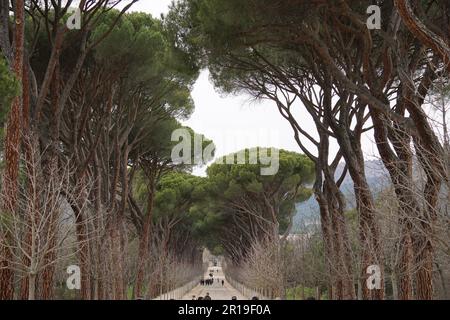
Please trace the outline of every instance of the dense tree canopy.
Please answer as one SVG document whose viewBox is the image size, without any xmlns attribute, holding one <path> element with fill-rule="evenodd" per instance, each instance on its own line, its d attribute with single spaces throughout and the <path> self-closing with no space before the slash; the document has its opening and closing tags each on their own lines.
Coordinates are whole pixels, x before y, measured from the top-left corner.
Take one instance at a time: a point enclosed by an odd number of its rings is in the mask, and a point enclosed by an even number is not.
<svg viewBox="0 0 450 320">
<path fill-rule="evenodd" d="M 13 76 L 10 73 L 9 69 L 7 68 L 6 61 L 2 58 L 0 61 L 0 94 L 1 98 L 0 103 L 2 118 L 3 120 L 6 113 L 7 113 L 8 107 L 11 102 L 12 98 L 18 93 L 18 84 L 14 80 Z"/>
<path fill-rule="evenodd" d="M 204 209 L 208 220 L 214 223 L 222 221 L 222 226 L 219 237 L 229 242 L 222 244 L 240 247 L 237 252 L 231 251 L 231 247 L 226 248 L 229 254 L 237 258 L 246 251 L 245 246 L 250 244 L 256 238 L 263 238 L 278 239 L 282 233 L 289 232 L 295 212 L 295 204 L 308 198 L 311 192 L 305 187 L 312 182 L 314 169 L 313 164 L 303 155 L 283 150 L 258 148 L 260 149 L 248 149 L 220 158 L 207 169 L 208 178 L 206 186 L 202 188 L 205 193 Z M 277 174 L 264 176 L 260 174 L 261 167 L 268 165 L 259 160 L 259 156 L 272 153 L 270 155 L 280 154 L 276 160 L 280 164 Z M 236 163 L 239 154 L 244 155 L 246 159 L 245 164 Z M 235 156 L 234 164 L 224 160 Z M 254 165 L 250 159 L 252 155 L 256 156 Z M 217 231 L 217 226 L 213 226 L 211 232 Z M 200 209 L 195 206 L 194 211 Z"/>
</svg>

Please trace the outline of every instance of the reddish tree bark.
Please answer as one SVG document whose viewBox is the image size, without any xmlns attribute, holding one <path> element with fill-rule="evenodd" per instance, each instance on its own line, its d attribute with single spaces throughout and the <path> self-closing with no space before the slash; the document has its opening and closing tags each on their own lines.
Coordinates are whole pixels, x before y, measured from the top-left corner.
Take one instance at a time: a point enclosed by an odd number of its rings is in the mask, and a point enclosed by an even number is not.
<svg viewBox="0 0 450 320">
<path fill-rule="evenodd" d="M 144 221 L 142 234 L 141 234 L 139 243 L 138 260 L 137 270 L 135 284 L 134 294 L 136 298 L 142 297 L 143 291 L 144 275 L 146 262 L 149 254 L 149 240 L 151 232 L 152 219 L 153 215 L 154 195 L 155 189 L 152 182 L 150 182 L 148 197 L 147 204 L 147 212 Z"/>
<path fill-rule="evenodd" d="M 5 200 L 4 209 L 7 214 L 14 214 L 16 208 L 18 184 L 18 178 L 21 134 L 22 102 L 22 95 L 19 95 L 13 100 L 6 127 L 5 148 L 5 159 L 6 165 L 3 185 L 5 192 Z M 13 71 L 17 81 L 21 82 L 23 74 L 24 40 L 24 33 L 25 29 L 24 20 L 24 0 L 16 0 L 14 16 L 15 21 L 14 42 L 14 60 Z M 0 299 L 12 299 L 14 296 L 14 289 L 13 285 L 14 277 L 14 273 L 10 266 L 10 262 L 12 258 L 12 253 L 10 249 L 4 248 L 0 254 L 3 258 L 0 262 Z M 7 242 L 10 235 L 7 234 L 4 236 Z"/>
<path fill-rule="evenodd" d="M 400 15 L 405 25 L 413 35 L 419 39 L 422 43 L 432 49 L 441 58 L 445 65 L 448 71 L 450 72 L 450 48 L 448 45 L 448 39 L 443 39 L 433 32 L 415 15 L 413 10 L 411 4 L 410 0 L 395 0 L 394 2 L 398 12 Z"/>
<path fill-rule="evenodd" d="M 45 300 L 53 299 L 53 290 L 55 267 L 52 262 L 56 260 L 56 251 L 54 250 L 45 254 L 44 259 L 45 263 L 49 265 L 42 271 L 42 279 L 41 298 Z M 50 179 L 51 176 L 57 174 L 58 162 L 56 147 L 57 140 L 59 135 L 59 128 L 58 121 L 56 121 L 51 123 L 50 129 L 52 138 L 52 146 L 49 148 L 48 163 L 44 163 L 45 166 L 44 171 L 44 175 Z M 60 65 L 57 61 L 54 74 L 51 83 L 51 105 L 53 114 L 56 114 L 59 103 L 60 81 Z M 58 229 L 56 231 L 55 224 L 58 218 L 58 208 L 51 213 L 50 218 L 46 224 L 47 235 L 51 238 L 47 240 L 51 249 L 55 246 Z M 52 201 L 55 197 L 51 197 Z"/>
<path fill-rule="evenodd" d="M 76 217 L 76 221 L 77 239 L 79 243 L 80 268 L 81 276 L 81 299 L 86 300 L 91 300 L 91 293 L 90 268 L 89 270 L 90 263 L 90 259 L 88 239 L 87 235 L 86 222 L 84 214 L 81 210 L 77 209 L 75 213 Z"/>
<path fill-rule="evenodd" d="M 30 114 L 30 88 L 29 75 L 30 71 L 28 61 L 24 61 L 22 88 L 23 98 L 23 142 L 24 151 L 26 162 L 28 172 L 33 172 L 29 170 L 34 170 L 34 168 L 31 168 L 30 164 L 32 164 L 31 157 L 31 142 L 26 140 L 31 138 L 29 134 Z M 23 300 L 28 299 L 29 289 L 29 281 L 28 277 L 24 277 L 21 282 L 20 297 Z M 30 227 L 25 230 L 24 242 L 23 246 L 29 255 L 31 251 L 27 250 L 31 244 L 32 236 Z M 30 261 L 28 257 L 24 255 L 22 259 L 24 265 L 29 265 Z M 31 224 L 31 217 L 27 217 L 27 222 Z M 32 192 L 29 194 L 33 194 Z"/>
</svg>

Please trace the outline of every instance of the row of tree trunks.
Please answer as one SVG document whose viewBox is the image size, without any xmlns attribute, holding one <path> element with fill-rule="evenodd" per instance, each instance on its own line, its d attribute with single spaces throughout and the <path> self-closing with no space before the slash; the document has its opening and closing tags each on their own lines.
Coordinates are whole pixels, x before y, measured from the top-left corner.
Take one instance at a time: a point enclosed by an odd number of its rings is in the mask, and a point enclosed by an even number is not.
<svg viewBox="0 0 450 320">
<path fill-rule="evenodd" d="M 340 202 L 335 198 L 339 196 L 340 192 L 334 181 L 330 183 L 329 179 L 326 179 L 326 185 L 329 184 L 333 185 L 326 188 L 331 189 L 327 192 L 329 198 L 328 202 L 332 205 L 331 212 L 331 220 L 334 227 L 333 233 L 335 245 L 335 252 L 337 259 L 337 264 L 338 268 L 337 273 L 339 278 L 340 286 L 336 288 L 341 291 L 338 295 L 338 299 L 347 300 L 352 300 L 356 298 L 355 288 L 353 278 L 353 269 L 352 264 L 353 260 L 351 256 L 351 250 L 348 235 L 347 227 L 344 214 L 343 206 L 337 203 Z"/>
<path fill-rule="evenodd" d="M 335 176 L 337 165 L 342 156 L 339 150 L 330 166 L 329 161 L 329 135 L 330 119 L 316 114 L 313 110 L 306 108 L 314 120 L 319 137 L 319 141 L 315 142 L 317 149 L 317 157 L 313 156 L 307 149 L 300 138 L 301 134 L 301 125 L 292 114 L 289 106 L 290 102 L 283 104 L 278 97 L 268 94 L 277 104 L 280 112 L 290 124 L 294 131 L 294 137 L 301 150 L 315 163 L 316 179 L 314 186 L 314 193 L 319 205 L 322 232 L 325 250 L 325 264 L 329 274 L 329 296 L 338 300 L 355 299 L 356 295 L 353 277 L 353 266 L 354 262 L 351 256 L 351 246 L 349 241 L 347 225 L 345 214 L 345 200 L 339 188 L 340 178 Z M 325 99 L 321 101 L 315 101 L 309 96 L 307 91 L 296 89 L 284 76 L 280 75 L 278 81 L 283 82 L 288 87 L 292 87 L 301 101 L 306 105 L 318 105 L 311 109 L 320 108 L 331 107 L 331 100 L 327 101 L 330 105 L 325 105 Z M 278 75 L 278 71 L 274 68 L 273 72 Z M 280 86 L 279 90 L 283 91 L 284 87 Z"/>
<path fill-rule="evenodd" d="M 370 107 L 370 111 L 374 125 L 375 139 L 379 153 L 383 162 L 389 173 L 399 203 L 398 208 L 398 221 L 400 228 L 400 237 L 398 246 L 400 250 L 400 260 L 394 272 L 398 273 L 399 280 L 398 285 L 399 299 L 404 300 L 408 300 L 413 298 L 413 290 L 412 286 L 414 255 L 412 245 L 412 218 L 419 216 L 419 206 L 413 194 L 412 169 L 412 153 L 410 149 L 409 136 L 398 126 L 393 138 L 393 144 L 397 152 L 397 155 L 391 148 L 389 141 L 388 125 L 390 125 L 380 112 Z"/>
<path fill-rule="evenodd" d="M 427 117 L 421 107 L 435 76 L 433 70 L 434 66 L 428 65 L 417 90 L 412 89 L 415 70 L 411 71 L 407 70 L 409 77 L 402 76 L 403 90 L 401 94 L 406 108 L 415 124 L 415 131 L 413 137 L 414 144 L 419 162 L 426 175 L 427 180 L 423 189 L 423 199 L 424 206 L 421 211 L 415 210 L 413 216 L 418 222 L 412 224 L 412 248 L 415 258 L 411 263 L 416 264 L 417 270 L 415 275 L 416 291 L 416 298 L 429 300 L 434 298 L 433 281 L 434 249 L 433 244 L 434 224 L 437 217 L 437 203 L 441 185 L 446 175 L 444 166 L 445 160 L 445 153 L 428 121 Z M 437 57 L 443 62 L 445 68 L 450 72 L 450 48 L 448 44 L 449 37 L 444 38 L 431 31 L 416 15 L 410 0 L 395 0 L 394 4 L 406 28 L 425 46 L 432 49 Z M 408 194 L 405 200 L 414 202 L 414 197 Z M 409 192 L 406 190 L 401 190 L 400 194 Z M 438 60 L 434 59 L 432 63 L 436 64 Z M 397 185 L 397 189 L 402 187 Z"/>
<path fill-rule="evenodd" d="M 384 279 L 384 262 L 381 244 L 380 232 L 380 227 L 376 215 L 376 210 L 373 196 L 366 179 L 364 165 L 364 160 L 361 149 L 360 142 L 352 139 L 345 130 L 338 129 L 340 137 L 338 141 L 349 169 L 349 172 L 354 184 L 354 189 L 356 201 L 356 207 L 359 214 L 359 219 L 361 255 L 361 275 L 363 299 L 369 299 L 380 300 L 384 299 L 384 282 L 382 281 L 379 289 L 369 290 L 366 284 L 367 274 L 367 268 L 372 265 L 377 265 L 380 269 L 380 273 L 381 279 Z"/>
<path fill-rule="evenodd" d="M 334 133 L 350 175 L 353 181 L 356 204 L 356 208 L 359 216 L 360 255 L 362 298 L 366 299 L 380 300 L 384 299 L 384 282 L 381 281 L 380 287 L 370 290 L 366 284 L 366 281 L 368 277 L 367 270 L 369 266 L 375 265 L 379 267 L 381 279 L 384 279 L 384 260 L 381 241 L 381 231 L 376 211 L 375 202 L 365 174 L 365 164 L 361 144 L 361 132 L 364 125 L 364 119 L 357 116 L 353 117 L 356 122 L 354 130 L 351 129 L 347 119 L 352 119 L 351 112 L 351 106 L 343 100 L 335 106 L 332 101 L 332 77 L 327 71 L 322 82 L 324 93 L 324 109 L 325 117 Z M 333 113 L 338 106 L 341 109 L 337 120 Z M 358 109 L 364 110 L 365 105 L 357 103 L 354 107 Z M 344 84 L 344 89 L 341 100 L 346 93 Z"/>
<path fill-rule="evenodd" d="M 353 278 L 353 272 L 351 264 L 352 260 L 350 253 L 350 247 L 344 214 L 341 206 L 337 203 L 336 192 L 340 192 L 334 182 L 326 178 L 322 190 L 316 188 L 315 194 L 319 205 L 320 212 L 322 233 L 324 241 L 326 265 L 330 279 L 330 285 L 333 289 L 329 291 L 330 298 L 338 300 L 350 300 L 356 298 L 355 288 Z M 315 182 L 320 184 L 320 180 Z"/>
<path fill-rule="evenodd" d="M 314 193 L 319 205 L 322 233 L 324 241 L 325 253 L 325 263 L 329 276 L 329 297 L 337 300 L 356 299 L 355 287 L 353 277 L 353 266 L 354 262 L 351 256 L 351 246 L 349 241 L 346 218 L 344 214 L 345 210 L 345 200 L 339 188 L 339 178 L 335 177 L 336 167 L 341 156 L 339 151 L 331 165 L 329 163 L 329 136 L 327 130 L 330 124 L 329 119 L 318 117 L 312 114 L 319 136 L 319 140 L 317 146 L 317 157 L 305 152 L 315 164 L 316 169 L 316 180 L 314 186 Z M 277 104 L 281 112 L 290 123 L 295 133 L 295 139 L 300 148 L 305 151 L 306 149 L 301 140 L 299 131 L 300 125 L 292 114 L 288 106 L 282 104 L 278 97 L 272 97 Z M 301 90 L 297 90 L 297 94 L 305 105 L 316 103 L 311 101 L 308 93 Z M 282 75 L 279 81 L 287 81 Z M 285 85 L 290 86 L 289 81 Z M 323 108 L 324 104 L 319 106 Z"/>
<path fill-rule="evenodd" d="M 405 102 L 405 108 L 409 113 L 415 125 L 415 132 L 412 138 L 418 161 L 424 172 L 426 177 L 426 182 L 422 190 L 422 195 L 423 207 L 417 223 L 413 223 L 413 247 L 416 259 L 415 263 L 417 267 L 416 280 L 416 298 L 423 300 L 430 300 L 434 298 L 433 274 L 434 258 L 433 238 L 435 234 L 434 227 L 437 217 L 439 195 L 442 183 L 448 178 L 445 166 L 445 152 L 435 132 L 429 122 L 428 117 L 422 107 L 436 76 L 434 67 L 430 62 L 416 90 L 409 85 L 408 79 L 402 79 L 405 84 L 402 94 Z M 409 78 L 413 78 L 412 71 Z"/>
</svg>

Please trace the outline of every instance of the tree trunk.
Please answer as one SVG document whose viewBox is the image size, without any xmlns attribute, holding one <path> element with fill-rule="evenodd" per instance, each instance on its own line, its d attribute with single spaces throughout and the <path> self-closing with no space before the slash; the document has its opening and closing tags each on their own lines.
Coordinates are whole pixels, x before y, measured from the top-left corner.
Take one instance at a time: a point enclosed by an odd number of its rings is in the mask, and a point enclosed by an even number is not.
<svg viewBox="0 0 450 320">
<path fill-rule="evenodd" d="M 356 199 L 358 211 L 360 212 L 360 233 L 362 256 L 362 275 L 363 283 L 362 287 L 363 299 L 378 300 L 384 299 L 384 270 L 380 238 L 380 232 L 378 224 L 375 219 L 375 210 L 373 201 L 367 182 L 360 180 L 357 178 L 354 180 L 355 186 Z M 375 289 L 369 290 L 366 284 L 366 279 L 368 278 L 367 269 L 370 265 L 376 265 L 380 268 L 381 286 L 379 289 Z"/>
<path fill-rule="evenodd" d="M 398 291 L 399 293 L 398 287 L 397 276 L 394 271 L 393 273 L 392 271 L 391 278 L 391 284 L 393 292 L 393 300 L 398 300 L 399 298 L 399 296 Z"/>
<path fill-rule="evenodd" d="M 316 300 L 320 300 L 321 296 L 320 289 L 320 287 L 316 287 L 315 290 L 316 288 L 315 292 L 315 296 Z"/>
<path fill-rule="evenodd" d="M 29 285 L 28 296 L 28 300 L 35 300 L 36 296 L 35 292 L 36 290 L 36 275 L 35 273 L 31 273 L 28 278 Z"/>
<path fill-rule="evenodd" d="M 141 298 L 143 295 L 143 289 L 144 277 L 145 269 L 149 254 L 149 240 L 151 232 L 151 228 L 153 215 L 154 197 L 155 188 L 154 186 L 154 182 L 150 181 L 147 205 L 147 213 L 144 220 L 143 229 L 140 239 L 138 254 L 138 259 L 136 276 L 134 294 L 136 298 Z"/>
<path fill-rule="evenodd" d="M 373 198 L 365 176 L 364 163 L 361 149 L 359 143 L 357 143 L 358 147 L 348 150 L 347 146 L 340 146 L 344 151 L 344 156 L 350 172 L 354 185 L 356 204 L 359 215 L 361 247 L 362 252 L 361 257 L 361 275 L 363 280 L 362 291 L 364 299 L 379 300 L 384 299 L 384 262 L 381 245 L 380 232 L 380 228 L 376 218 L 376 212 Z M 380 269 L 381 285 L 380 289 L 369 290 L 365 282 L 368 277 L 366 268 L 372 265 L 377 265 Z M 344 141 L 343 145 L 348 144 Z"/>
<path fill-rule="evenodd" d="M 34 176 L 33 172 L 37 169 L 33 167 L 33 163 L 31 146 L 33 145 L 32 136 L 30 130 L 30 80 L 30 71 L 28 58 L 26 58 L 24 62 L 22 87 L 23 99 L 23 135 L 22 140 L 23 144 L 26 169 L 29 175 Z M 22 256 L 22 263 L 26 266 L 30 266 L 30 259 L 27 257 L 31 256 L 30 248 L 32 239 L 32 219 L 31 215 L 36 213 L 30 210 L 29 211 L 26 218 L 27 224 L 25 227 L 25 234 L 22 245 L 27 254 Z M 23 277 L 20 286 L 20 299 L 24 300 L 28 299 L 29 293 L 29 282 L 28 277 Z M 33 191 L 33 185 L 31 182 L 28 187 L 30 195 L 36 194 Z"/>
<path fill-rule="evenodd" d="M 399 276 L 400 280 L 398 284 L 398 291 L 395 287 L 395 289 L 398 293 L 398 299 L 403 300 L 409 300 L 413 299 L 413 288 L 412 284 L 413 278 L 413 258 L 414 254 L 413 251 L 411 235 L 409 230 L 401 230 L 400 249 L 400 263 L 397 269 Z M 401 225 L 401 228 L 404 229 L 405 227 Z M 404 222 L 399 222 L 400 224 L 404 224 Z"/>
<path fill-rule="evenodd" d="M 102 240 L 105 238 L 103 236 L 105 231 L 104 226 L 104 217 L 102 203 L 102 188 L 103 182 L 102 175 L 100 171 L 101 166 L 100 165 L 99 158 L 97 154 L 95 154 L 94 159 L 94 166 L 95 192 L 93 192 L 95 213 L 96 218 L 93 222 L 95 230 L 96 237 L 95 246 L 95 258 L 96 290 L 96 294 L 95 299 L 100 300 L 105 299 L 104 291 L 105 287 L 104 272 L 105 261 L 105 256 L 109 255 L 104 251 L 107 249 L 107 245 L 104 245 Z"/>
<path fill-rule="evenodd" d="M 424 218 L 421 223 L 421 234 L 418 235 L 418 240 L 416 243 L 417 261 L 418 269 L 416 276 L 417 296 L 416 298 L 420 300 L 432 300 L 434 296 L 433 278 L 434 250 L 432 240 L 434 233 L 434 229 L 433 227 L 437 216 L 436 209 L 441 183 L 440 178 L 435 179 L 429 178 L 424 188 L 425 200 L 427 205 L 424 214 Z"/>
<path fill-rule="evenodd" d="M 416 280 L 417 294 L 416 298 L 419 300 L 432 300 L 434 292 L 433 281 L 433 249 L 431 244 L 428 240 L 425 244 L 419 245 L 422 247 L 417 249 L 419 250 L 417 258 L 418 268 L 416 275 Z"/>
<path fill-rule="evenodd" d="M 81 299 L 86 300 L 91 300 L 90 271 L 90 260 L 89 245 L 86 224 L 86 220 L 84 216 L 84 212 L 82 211 L 83 205 L 73 204 L 72 209 L 74 210 L 76 226 L 76 234 L 78 243 L 79 253 L 79 264 L 81 276 Z M 83 200 L 78 200 L 82 203 L 83 203 Z"/>
<path fill-rule="evenodd" d="M 22 109 L 22 95 L 14 98 L 8 118 L 6 127 L 5 148 L 5 163 L 6 161 L 5 176 L 3 182 L 3 187 L 5 191 L 5 203 L 4 214 L 15 214 L 18 189 L 18 177 L 20 150 Z M 24 0 L 15 0 L 15 6 L 14 19 L 15 23 L 14 38 L 14 60 L 13 71 L 17 81 L 21 82 L 23 75 L 24 39 L 25 24 L 24 23 Z M 0 254 L 2 258 L 0 262 L 0 300 L 13 299 L 14 295 L 14 273 L 10 265 L 13 255 L 9 248 L 2 248 Z M 3 235 L 6 242 L 10 241 L 10 235 L 7 234 Z"/>
<path fill-rule="evenodd" d="M 328 208 L 328 206 L 321 193 L 318 195 L 316 191 L 316 199 L 319 204 L 320 215 L 322 236 L 324 241 L 325 259 L 325 264 L 329 279 L 329 287 L 330 285 L 329 293 L 329 297 L 331 301 L 333 298 L 332 288 L 335 283 L 335 275 L 336 273 L 333 269 L 336 260 L 335 255 L 334 244 L 332 240 L 331 223 Z"/>
<path fill-rule="evenodd" d="M 112 265 L 114 272 L 113 278 L 114 282 L 114 300 L 123 300 L 125 291 L 124 288 L 124 270 L 122 262 L 122 256 L 123 250 L 121 242 L 122 232 L 122 218 L 115 216 L 114 222 L 112 226 L 112 230 L 111 241 L 113 245 L 113 254 L 112 252 L 113 260 L 113 265 Z"/>
<path fill-rule="evenodd" d="M 128 174 L 128 169 L 129 149 L 128 142 L 125 142 L 124 146 L 124 150 L 121 162 L 120 172 L 121 176 L 121 202 L 116 217 L 116 221 L 114 225 L 114 254 L 115 261 L 114 265 L 116 266 L 115 279 L 115 295 L 117 300 L 121 300 L 126 299 L 126 285 L 124 280 L 125 270 L 124 262 L 125 246 L 125 239 L 124 235 L 125 229 L 124 223 L 126 206 L 128 202 L 129 187 Z"/>
<path fill-rule="evenodd" d="M 448 45 L 448 39 L 444 39 L 440 38 L 437 34 L 433 33 L 414 13 L 413 9 L 412 9 L 410 0 L 394 0 L 395 5 L 405 25 L 413 35 L 419 39 L 422 43 L 432 49 L 442 59 L 449 73 L 450 71 L 450 48 Z"/>
<path fill-rule="evenodd" d="M 429 66 L 416 93 L 408 88 L 406 107 L 415 124 L 416 135 L 413 135 L 413 140 L 419 162 L 425 173 L 427 179 L 423 191 L 423 196 L 425 207 L 418 223 L 414 225 L 415 229 L 413 235 L 415 243 L 413 245 L 416 256 L 416 263 L 418 267 L 416 278 L 417 294 L 416 298 L 429 300 L 433 298 L 433 276 L 434 250 L 432 240 L 434 236 L 434 227 L 437 217 L 437 204 L 442 183 L 447 177 L 447 173 L 445 167 L 445 152 L 428 120 L 426 113 L 420 107 L 423 103 L 428 91 L 431 86 L 434 75 L 433 68 Z"/>
<path fill-rule="evenodd" d="M 344 212 L 344 200 L 338 198 L 341 196 L 340 191 L 335 182 L 334 177 L 328 176 L 325 180 L 325 191 L 331 216 L 332 224 L 334 227 L 333 234 L 333 238 L 335 250 L 336 262 L 335 268 L 337 273 L 338 281 L 336 285 L 336 291 L 337 299 L 342 300 L 353 300 L 356 296 L 353 280 L 353 263 L 350 250 L 351 250 L 347 232 L 347 229 Z"/>
<path fill-rule="evenodd" d="M 56 208 L 47 214 L 51 217 L 45 222 L 46 233 L 49 238 L 45 240 L 49 243 L 50 252 L 45 253 L 44 258 L 44 263 L 48 265 L 42 272 L 42 279 L 41 298 L 44 300 L 49 300 L 53 298 L 54 292 L 54 280 L 55 266 L 53 262 L 57 260 L 57 252 L 55 247 L 57 240 L 57 235 L 56 224 L 58 223 L 59 215 L 58 205 L 55 203 L 51 208 Z M 50 126 L 50 145 L 48 149 L 47 160 L 46 158 L 43 164 L 44 168 L 44 175 L 48 180 L 55 179 L 55 177 L 58 173 L 58 161 L 57 146 L 59 139 L 59 129 L 58 120 L 52 120 Z M 52 114 L 56 114 L 59 103 L 60 81 L 60 67 L 59 62 L 57 62 L 51 84 L 51 102 Z M 50 201 L 56 201 L 57 196 L 53 193 L 50 197 Z"/>
<path fill-rule="evenodd" d="M 436 262 L 436 267 L 439 274 L 439 276 L 441 284 L 442 290 L 442 294 L 441 299 L 443 300 L 447 300 L 448 298 L 448 292 L 446 283 L 443 271 L 439 264 L 437 263 Z"/>
<path fill-rule="evenodd" d="M 414 195 L 412 171 L 412 153 L 410 145 L 411 139 L 404 128 L 399 124 L 390 122 L 379 112 L 375 108 L 370 108 L 370 112 L 374 126 L 374 135 L 378 150 L 384 165 L 388 171 L 394 188 L 398 204 L 398 221 L 400 229 L 400 239 L 399 243 L 400 253 L 400 261 L 396 267 L 396 271 L 399 275 L 398 290 L 400 300 L 409 300 L 413 298 L 413 289 L 412 285 L 413 273 L 413 260 L 414 254 L 411 235 L 412 229 L 412 221 L 420 216 L 420 207 Z M 397 111 L 400 115 L 404 115 L 405 107 L 401 97 L 399 100 Z M 392 149 L 389 142 L 391 142 L 396 152 Z M 392 126 L 391 130 L 389 133 L 388 125 Z"/>
</svg>

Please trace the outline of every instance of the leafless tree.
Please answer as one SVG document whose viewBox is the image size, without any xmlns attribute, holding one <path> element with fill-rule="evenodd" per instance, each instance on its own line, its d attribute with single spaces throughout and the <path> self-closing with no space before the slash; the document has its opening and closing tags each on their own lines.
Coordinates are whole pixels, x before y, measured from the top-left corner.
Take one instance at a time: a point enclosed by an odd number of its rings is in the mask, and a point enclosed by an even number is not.
<svg viewBox="0 0 450 320">
<path fill-rule="evenodd" d="M 67 197 L 71 194 L 71 201 L 78 201 L 73 195 L 69 182 L 72 170 L 69 164 L 56 169 L 53 175 L 45 178 L 38 169 L 42 154 L 35 144 L 28 146 L 32 152 L 24 163 L 23 173 L 26 179 L 18 194 L 18 207 L 10 216 L 6 216 L 0 223 L 0 233 L 11 235 L 7 238 L 2 238 L 0 245 L 1 249 L 7 249 L 13 254 L 8 262 L 11 267 L 21 280 L 21 284 L 26 287 L 27 297 L 21 297 L 33 300 L 37 297 L 36 291 L 39 278 L 47 268 L 77 254 L 79 245 L 76 240 L 76 219 L 70 209 Z M 87 202 L 79 203 L 81 211 L 86 210 Z M 3 188 L 1 201 L 6 201 L 6 196 Z M 86 240 L 91 236 L 86 235 Z M 31 140 L 27 140 L 31 144 Z"/>
</svg>

